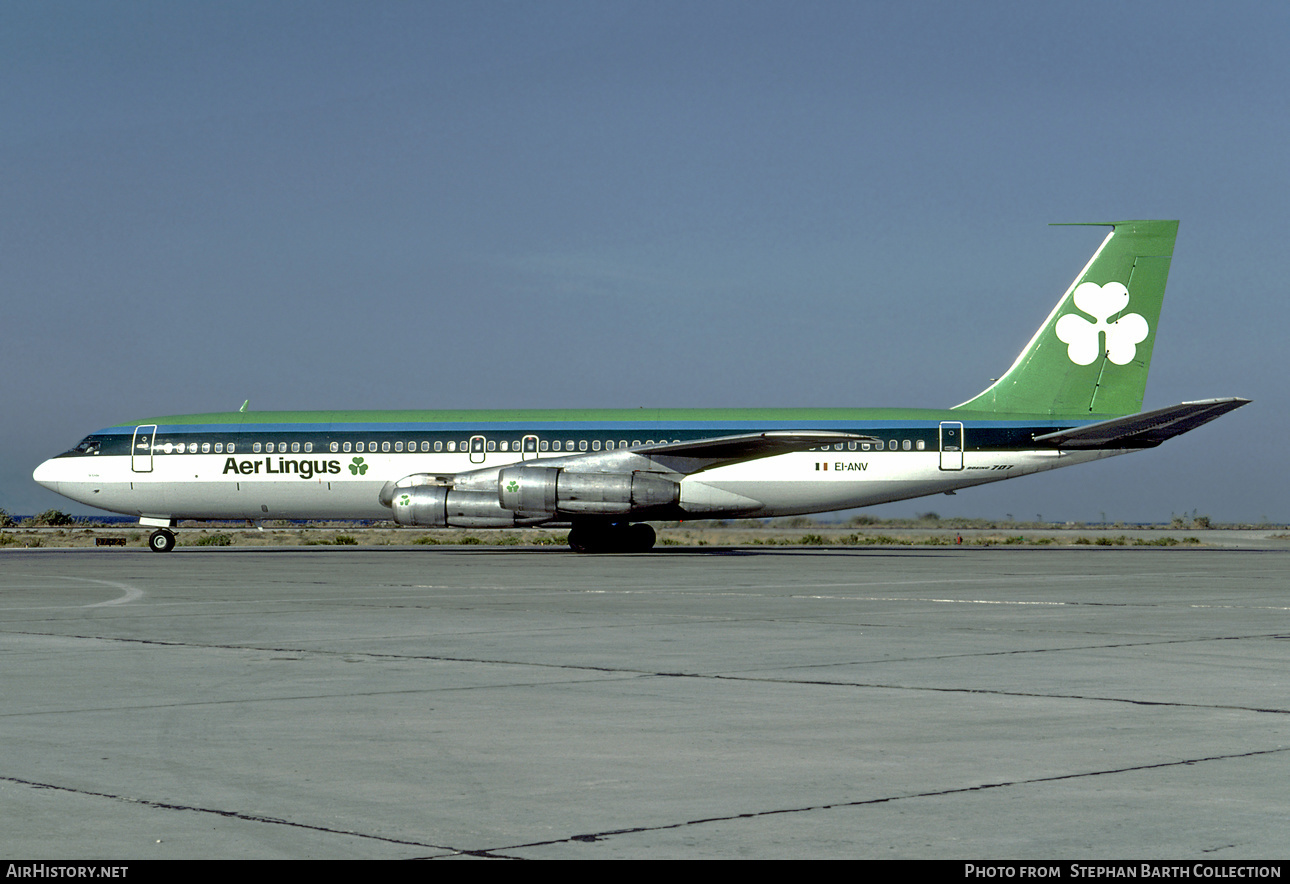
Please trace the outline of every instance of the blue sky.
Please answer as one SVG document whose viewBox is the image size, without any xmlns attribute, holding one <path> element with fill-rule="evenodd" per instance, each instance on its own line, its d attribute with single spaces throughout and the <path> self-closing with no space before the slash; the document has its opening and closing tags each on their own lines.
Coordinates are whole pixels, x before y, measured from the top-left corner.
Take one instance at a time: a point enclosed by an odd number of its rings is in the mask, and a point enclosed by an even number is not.
<svg viewBox="0 0 1290 884">
<path fill-rule="evenodd" d="M 869 405 L 949 406 L 972 396 L 1006 368 L 1102 238 L 1100 229 L 1048 227 L 1050 222 L 1162 217 L 1182 220 L 1145 406 L 1239 394 L 1256 403 L 1155 451 L 875 512 L 1153 521 L 1195 510 L 1221 520 L 1290 520 L 1279 439 L 1287 437 L 1285 243 L 1289 212 L 1290 74 L 1284 55 L 1290 5 L 1279 2 L 612 2 L 12 2 L 0 4 L 0 279 L 4 302 L 0 506 L 17 513 L 75 507 L 31 482 L 33 466 L 98 428 L 151 415 L 235 409 L 249 397 L 252 409 Z"/>
</svg>

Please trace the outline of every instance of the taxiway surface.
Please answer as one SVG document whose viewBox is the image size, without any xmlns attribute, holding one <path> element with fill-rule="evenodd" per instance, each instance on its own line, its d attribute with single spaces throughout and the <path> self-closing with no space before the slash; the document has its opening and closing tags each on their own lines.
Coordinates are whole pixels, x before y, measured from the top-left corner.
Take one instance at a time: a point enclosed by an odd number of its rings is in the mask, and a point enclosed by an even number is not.
<svg viewBox="0 0 1290 884">
<path fill-rule="evenodd" d="M 11 858 L 649 857 L 1072 858 L 1283 859 L 1290 834 L 1290 551 L 1283 549 L 667 549 L 643 556 L 579 557 L 560 550 L 372 549 L 180 550 L 165 556 L 130 549 L 0 551 L 0 845 Z"/>
</svg>

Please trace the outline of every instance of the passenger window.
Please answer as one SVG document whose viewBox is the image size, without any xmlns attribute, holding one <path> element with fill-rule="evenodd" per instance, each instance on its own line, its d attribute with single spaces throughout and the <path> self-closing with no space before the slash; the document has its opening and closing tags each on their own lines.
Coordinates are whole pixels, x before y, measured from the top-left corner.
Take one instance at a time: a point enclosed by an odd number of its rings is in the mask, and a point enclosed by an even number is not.
<svg viewBox="0 0 1290 884">
<path fill-rule="evenodd" d="M 496 451 L 496 441 L 491 439 L 487 441 L 487 451 Z"/>
<path fill-rule="evenodd" d="M 352 448 L 352 442 L 347 441 L 343 443 L 343 452 L 347 453 L 351 452 Z"/>
<path fill-rule="evenodd" d="M 355 446 L 355 451 L 360 452 L 365 452 L 365 443 L 361 442 L 357 442 Z"/>
<path fill-rule="evenodd" d="M 449 441 L 447 444 L 447 448 L 448 452 L 456 452 L 456 441 Z"/>
<path fill-rule="evenodd" d="M 235 447 L 234 443 L 228 443 L 226 447 L 226 452 L 230 454 L 235 453 Z"/>
<path fill-rule="evenodd" d="M 395 452 L 403 452 L 403 444 L 400 440 L 395 443 Z"/>
<path fill-rule="evenodd" d="M 592 444 L 592 451 L 601 451 L 601 440 L 594 440 Z"/>
<path fill-rule="evenodd" d="M 902 449 L 907 451 L 912 449 L 912 445 L 911 444 L 911 440 L 907 439 L 902 441 Z"/>
<path fill-rule="evenodd" d="M 381 451 L 389 453 L 390 449 L 390 443 L 387 441 L 381 444 Z M 372 450 L 375 450 L 375 442 L 372 442 Z"/>
<path fill-rule="evenodd" d="M 434 444 L 434 448 L 435 452 L 441 452 L 443 444 L 441 441 L 436 441 Z"/>
<path fill-rule="evenodd" d="M 555 440 L 552 444 L 552 450 L 557 452 L 562 450 L 562 444 L 559 440 Z"/>
<path fill-rule="evenodd" d="M 339 449 L 338 443 L 334 441 L 330 443 L 329 449 L 331 453 L 336 453 Z"/>
<path fill-rule="evenodd" d="M 293 442 L 291 445 L 291 449 L 293 453 L 298 453 L 300 450 L 300 442 Z"/>
<path fill-rule="evenodd" d="M 587 451 L 588 447 L 588 442 L 584 439 L 579 441 L 579 445 L 578 446 L 580 451 Z"/>
<path fill-rule="evenodd" d="M 421 441 L 421 452 L 430 452 L 430 443 L 427 441 Z"/>
<path fill-rule="evenodd" d="M 547 440 L 540 440 L 539 445 L 539 449 L 543 452 L 547 451 L 549 446 Z"/>
<path fill-rule="evenodd" d="M 890 440 L 888 444 L 890 449 L 894 451 L 897 450 L 897 444 L 896 440 Z"/>
<path fill-rule="evenodd" d="M 260 442 L 255 442 L 252 449 L 254 453 L 260 453 L 262 447 Z"/>
<path fill-rule="evenodd" d="M 305 452 L 309 453 L 313 451 L 313 446 L 312 442 L 306 442 L 304 446 Z"/>
<path fill-rule="evenodd" d="M 223 453 L 223 443 L 215 443 L 215 453 Z"/>
<path fill-rule="evenodd" d="M 925 440 L 917 440 L 916 445 L 916 449 L 920 451 L 925 450 Z"/>
<path fill-rule="evenodd" d="M 202 443 L 202 453 L 210 453 L 211 449 L 211 444 L 207 442 L 208 443 Z"/>
</svg>

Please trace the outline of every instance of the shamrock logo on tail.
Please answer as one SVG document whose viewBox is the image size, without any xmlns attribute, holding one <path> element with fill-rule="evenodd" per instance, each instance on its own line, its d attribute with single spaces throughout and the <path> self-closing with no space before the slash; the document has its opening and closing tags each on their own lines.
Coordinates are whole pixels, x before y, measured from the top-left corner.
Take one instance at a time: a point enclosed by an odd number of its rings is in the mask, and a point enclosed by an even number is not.
<svg viewBox="0 0 1290 884">
<path fill-rule="evenodd" d="M 349 466 L 350 472 L 354 475 L 361 475 L 366 473 L 369 467 L 370 466 L 364 463 L 364 458 L 360 457 L 354 457 L 352 462 Z"/>
<path fill-rule="evenodd" d="M 1064 315 L 1058 319 L 1055 330 L 1058 338 L 1068 345 L 1068 356 L 1073 363 L 1080 365 L 1091 365 L 1102 354 L 1101 336 L 1105 335 L 1105 353 L 1112 363 L 1122 366 L 1132 361 L 1136 354 L 1136 346 L 1147 338 L 1150 330 L 1146 319 L 1138 313 L 1129 313 L 1108 324 L 1107 319 L 1125 309 L 1129 302 L 1129 291 L 1120 282 L 1110 282 L 1102 286 L 1086 281 L 1074 290 L 1073 300 L 1077 309 L 1095 318 L 1093 322 L 1073 313 Z"/>
</svg>

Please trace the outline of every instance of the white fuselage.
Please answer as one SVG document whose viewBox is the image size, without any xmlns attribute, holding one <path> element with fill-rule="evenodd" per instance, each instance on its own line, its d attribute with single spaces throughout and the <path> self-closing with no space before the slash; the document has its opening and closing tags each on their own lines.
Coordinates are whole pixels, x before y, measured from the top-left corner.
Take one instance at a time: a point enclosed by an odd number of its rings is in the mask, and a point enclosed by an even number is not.
<svg viewBox="0 0 1290 884">
<path fill-rule="evenodd" d="M 466 453 L 365 453 L 358 466 L 349 454 L 155 454 L 146 465 L 129 456 L 103 454 L 46 460 L 35 472 L 35 480 L 65 497 L 103 510 L 155 519 L 389 519 L 391 511 L 377 499 L 382 486 L 412 474 L 483 474 L 519 463 L 542 465 L 543 459 L 523 460 L 518 453 L 489 453 L 482 464 Z M 718 467 L 681 477 L 681 507 L 691 515 L 764 517 L 839 510 L 945 492 L 1124 453 L 1120 450 L 1073 451 L 1042 450 L 970 451 L 963 456 L 961 468 L 945 469 L 940 451 L 856 451 L 834 450 L 796 452 Z M 723 493 L 760 504 L 757 508 L 723 505 Z"/>
</svg>

